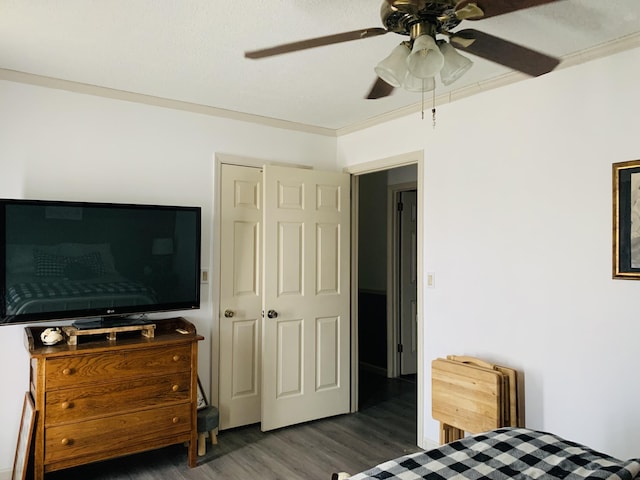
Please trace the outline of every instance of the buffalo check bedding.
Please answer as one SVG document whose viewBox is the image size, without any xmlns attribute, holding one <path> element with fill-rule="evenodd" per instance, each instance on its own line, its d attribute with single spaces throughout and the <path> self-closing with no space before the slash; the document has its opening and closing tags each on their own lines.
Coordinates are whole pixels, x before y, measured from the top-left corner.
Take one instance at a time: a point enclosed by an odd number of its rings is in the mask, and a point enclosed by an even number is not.
<svg viewBox="0 0 640 480">
<path fill-rule="evenodd" d="M 553 434 L 522 428 L 501 428 L 486 433 L 470 436 L 428 451 L 415 453 L 382 463 L 371 469 L 347 478 L 354 480 L 389 479 L 393 480 L 488 479 L 563 479 L 570 480 L 593 479 L 625 480 L 640 479 L 640 459 L 622 461 L 598 452 L 580 444 L 565 440 Z"/>
<path fill-rule="evenodd" d="M 22 282 L 9 285 L 6 292 L 7 306 L 7 312 L 11 314 L 28 313 L 42 311 L 42 304 L 49 305 L 56 302 L 71 302 L 81 308 L 112 306 L 104 302 L 110 302 L 115 298 L 123 298 L 130 302 L 137 301 L 137 304 L 149 304 L 155 301 L 154 292 L 147 286 L 138 282 L 127 280 L 123 278 L 111 281 L 65 281 L 61 280 L 46 282 Z"/>
</svg>

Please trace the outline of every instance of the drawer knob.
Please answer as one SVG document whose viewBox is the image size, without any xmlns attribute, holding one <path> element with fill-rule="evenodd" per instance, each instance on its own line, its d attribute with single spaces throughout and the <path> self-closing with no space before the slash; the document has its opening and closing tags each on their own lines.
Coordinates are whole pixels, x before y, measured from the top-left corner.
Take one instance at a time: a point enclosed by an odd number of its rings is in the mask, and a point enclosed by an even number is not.
<svg viewBox="0 0 640 480">
<path fill-rule="evenodd" d="M 179 421 L 180 420 L 179 417 L 173 417 L 172 419 L 172 423 L 177 424 Z"/>
<path fill-rule="evenodd" d="M 71 406 L 70 402 L 66 401 L 61 403 L 61 408 L 66 410 L 67 409 Z"/>
<path fill-rule="evenodd" d="M 172 387 L 172 391 L 175 392 L 177 392 L 179 389 L 179 385 L 175 384 Z"/>
<path fill-rule="evenodd" d="M 71 440 L 67 438 L 63 438 L 61 441 L 61 444 L 64 446 L 66 446 L 70 444 L 71 442 Z"/>
<path fill-rule="evenodd" d="M 178 362 L 180 360 L 180 356 L 178 355 L 174 355 L 173 357 L 173 361 L 176 362 Z"/>
<path fill-rule="evenodd" d="M 65 370 L 64 368 L 62 372 L 63 374 L 64 375 L 71 375 L 73 372 L 74 371 L 70 368 L 65 368 Z"/>
</svg>

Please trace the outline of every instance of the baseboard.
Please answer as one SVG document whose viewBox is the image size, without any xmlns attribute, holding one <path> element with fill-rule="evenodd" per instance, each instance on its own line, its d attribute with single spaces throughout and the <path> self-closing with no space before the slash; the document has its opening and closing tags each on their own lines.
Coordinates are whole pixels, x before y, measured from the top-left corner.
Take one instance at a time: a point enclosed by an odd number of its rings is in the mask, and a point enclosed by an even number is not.
<svg viewBox="0 0 640 480">
<path fill-rule="evenodd" d="M 439 442 L 427 438 L 423 438 L 423 443 L 422 441 L 421 447 L 425 450 L 429 450 L 440 447 Z"/>
<path fill-rule="evenodd" d="M 0 480 L 11 480 L 12 470 L 0 470 Z"/>
</svg>

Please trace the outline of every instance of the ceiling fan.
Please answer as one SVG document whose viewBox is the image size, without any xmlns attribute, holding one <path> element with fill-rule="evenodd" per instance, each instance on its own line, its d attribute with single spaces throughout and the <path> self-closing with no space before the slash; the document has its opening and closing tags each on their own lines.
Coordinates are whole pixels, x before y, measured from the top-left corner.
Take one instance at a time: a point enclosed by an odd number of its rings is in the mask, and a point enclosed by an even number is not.
<svg viewBox="0 0 640 480">
<path fill-rule="evenodd" d="M 560 60 L 501 38 L 473 29 L 454 30 L 463 20 L 480 20 L 544 4 L 556 2 L 560 0 L 384 0 L 381 9 L 381 18 L 383 26 L 351 31 L 294 42 L 263 49 L 245 52 L 245 58 L 258 59 L 333 44 L 373 37 L 390 33 L 396 33 L 408 37 L 374 68 L 378 76 L 366 98 L 375 99 L 390 95 L 395 87 L 401 86 L 410 91 L 429 91 L 435 88 L 434 78 L 439 73 L 442 82 L 447 85 L 459 78 L 470 68 L 472 62 L 455 51 L 467 52 L 532 76 L 537 76 L 550 72 L 559 64 Z"/>
</svg>

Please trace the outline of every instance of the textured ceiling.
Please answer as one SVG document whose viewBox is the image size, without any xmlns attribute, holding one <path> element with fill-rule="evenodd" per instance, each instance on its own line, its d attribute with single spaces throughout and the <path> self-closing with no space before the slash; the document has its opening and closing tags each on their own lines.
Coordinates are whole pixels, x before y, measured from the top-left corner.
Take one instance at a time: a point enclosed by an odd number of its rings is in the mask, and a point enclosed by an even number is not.
<svg viewBox="0 0 640 480">
<path fill-rule="evenodd" d="M 244 59 L 243 52 L 298 40 L 363 28 L 380 26 L 380 0 L 245 0 L 234 2 L 205 0 L 0 0 L 0 69 L 25 73 L 196 104 L 335 130 L 349 128 L 394 111 L 403 110 L 420 103 L 421 95 L 397 90 L 390 97 L 377 100 L 363 99 L 375 79 L 373 69 L 404 37 L 393 34 L 257 60 Z M 577 54 L 606 46 L 623 44 L 625 48 L 640 45 L 640 0 L 561 0 L 554 3 L 476 22 L 465 21 L 457 28 L 475 28 L 551 55 L 575 61 Z M 447 88 L 438 82 L 436 96 L 472 87 L 509 73 L 505 68 L 469 55 L 475 66 L 463 77 Z"/>
</svg>

